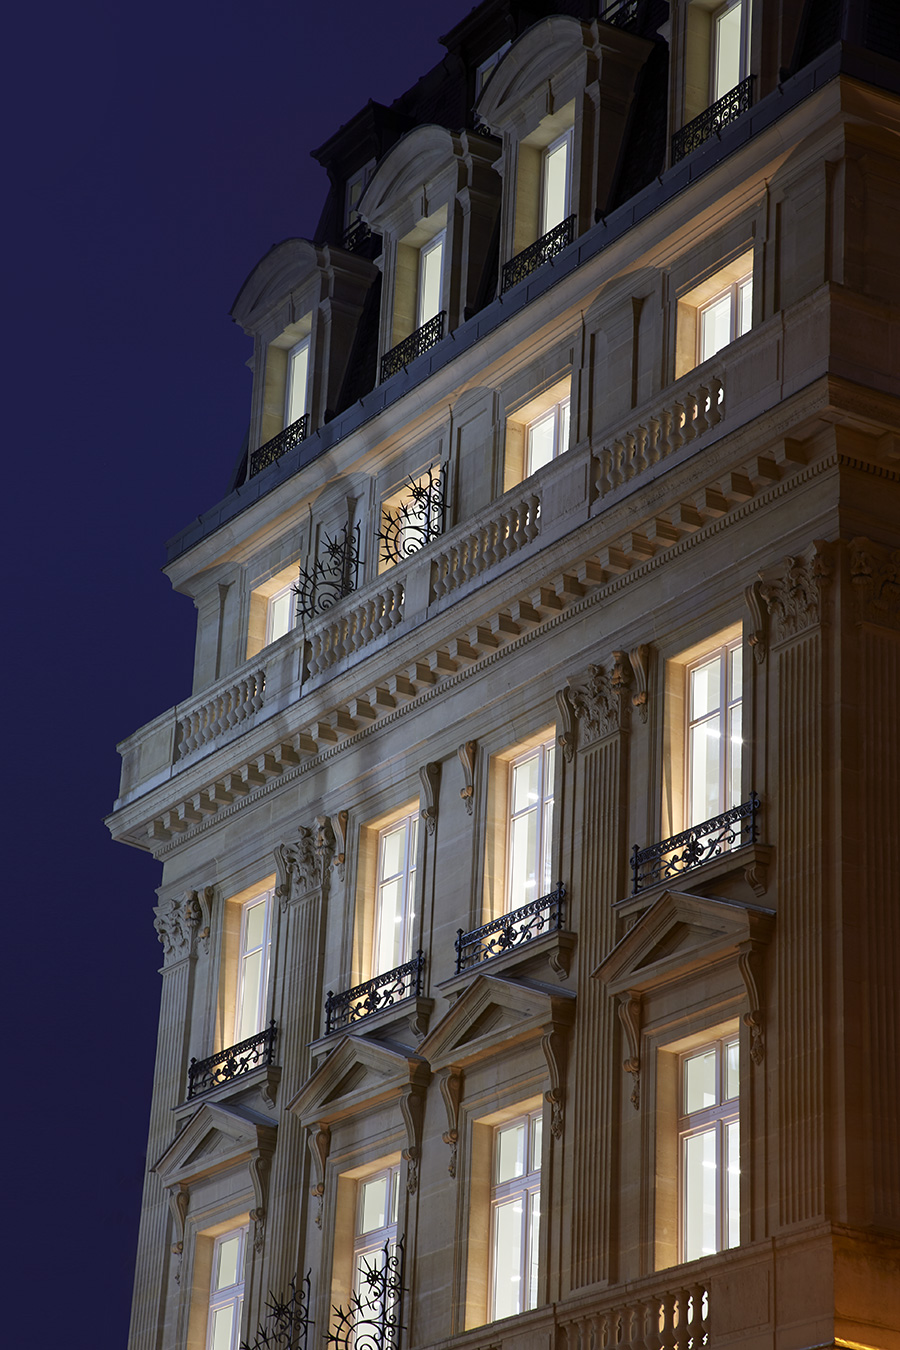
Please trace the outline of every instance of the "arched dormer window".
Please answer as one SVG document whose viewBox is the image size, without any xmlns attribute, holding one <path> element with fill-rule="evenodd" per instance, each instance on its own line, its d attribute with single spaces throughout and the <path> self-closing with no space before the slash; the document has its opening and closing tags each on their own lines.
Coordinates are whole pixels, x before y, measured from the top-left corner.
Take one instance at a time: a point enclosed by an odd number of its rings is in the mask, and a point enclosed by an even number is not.
<svg viewBox="0 0 900 1350">
<path fill-rule="evenodd" d="M 456 327 L 478 295 L 499 207 L 499 185 L 491 169 L 500 149 L 492 139 L 466 132 L 456 134 L 434 124 L 414 128 L 393 147 L 378 166 L 359 204 L 360 215 L 384 242 L 379 264 L 384 274 L 379 350 L 382 380 L 401 369 Z"/>
<path fill-rule="evenodd" d="M 476 118 L 502 138 L 503 153 L 494 166 L 503 177 L 500 292 L 507 290 L 556 255 L 593 223 L 595 209 L 606 206 L 637 78 L 653 44 L 621 29 L 559 15 L 541 20 L 520 37 L 501 60 L 476 103 Z"/>
</svg>

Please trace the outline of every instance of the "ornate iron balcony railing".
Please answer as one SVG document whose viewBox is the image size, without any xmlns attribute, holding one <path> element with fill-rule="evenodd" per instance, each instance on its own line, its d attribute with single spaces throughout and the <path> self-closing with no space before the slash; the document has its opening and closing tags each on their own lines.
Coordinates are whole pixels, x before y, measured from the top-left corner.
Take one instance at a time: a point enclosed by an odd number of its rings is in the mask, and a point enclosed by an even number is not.
<svg viewBox="0 0 900 1350">
<path fill-rule="evenodd" d="M 711 138 L 749 109 L 752 104 L 752 88 L 755 75 L 750 75 L 672 136 L 672 164 L 676 163 Z"/>
<path fill-rule="evenodd" d="M 357 589 L 360 564 L 360 523 L 352 527 L 347 523 L 336 539 L 324 534 L 319 555 L 310 566 L 300 568 L 298 582 L 293 588 L 299 619 L 309 620 L 322 614 Z"/>
<path fill-rule="evenodd" d="M 501 295 L 563 251 L 574 240 L 575 218 L 574 214 L 568 217 L 532 244 L 504 264 L 502 271 Z"/>
<path fill-rule="evenodd" d="M 391 349 L 382 357 L 380 378 L 382 382 L 406 367 L 442 339 L 444 332 L 445 310 L 440 312 Z"/>
<path fill-rule="evenodd" d="M 396 512 L 382 511 L 381 529 L 376 533 L 381 546 L 382 561 L 394 566 L 413 554 L 443 533 L 445 504 L 443 466 L 432 467 L 417 480 L 409 477 L 406 494 Z"/>
<path fill-rule="evenodd" d="M 632 896 L 637 895 L 651 886 L 693 869 L 720 855 L 736 850 L 757 841 L 756 815 L 760 808 L 760 798 L 753 791 L 748 801 L 709 820 L 644 849 L 634 844 L 631 861 L 633 875 Z"/>
<path fill-rule="evenodd" d="M 343 241 L 343 245 L 346 250 L 352 252 L 359 252 L 372 237 L 372 231 L 366 222 L 359 218 L 345 230 Z"/>
<path fill-rule="evenodd" d="M 615 0 L 616 1 L 599 14 L 599 21 L 624 29 L 633 29 L 637 27 L 641 5 L 640 0 Z"/>
<path fill-rule="evenodd" d="M 283 455 L 306 439 L 309 433 L 309 414 L 307 413 L 287 427 L 275 437 L 253 452 L 250 459 L 249 477 L 253 477 L 264 468 L 280 459 Z"/>
<path fill-rule="evenodd" d="M 188 1100 L 225 1083 L 272 1063 L 276 1028 L 274 1018 L 264 1030 L 203 1060 L 191 1059 L 188 1074 Z"/>
<path fill-rule="evenodd" d="M 351 1294 L 346 1308 L 335 1305 L 332 1310 L 332 1330 L 326 1335 L 327 1342 L 337 1350 L 398 1350 L 402 1326 L 404 1241 L 402 1237 L 397 1243 L 387 1242 L 382 1249 L 362 1258 L 363 1267 L 359 1274 L 357 1290 Z"/>
<path fill-rule="evenodd" d="M 421 994 L 425 959 L 424 954 L 420 949 L 415 958 L 396 968 L 340 993 L 327 992 L 325 1005 L 326 1035 L 352 1024 L 370 1015 Z"/>
<path fill-rule="evenodd" d="M 310 1273 L 308 1272 L 297 1289 L 295 1276 L 291 1280 L 288 1293 L 279 1299 L 270 1291 L 265 1307 L 266 1311 L 264 1320 L 258 1323 L 256 1337 L 252 1345 L 243 1339 L 240 1343 L 240 1350 L 308 1350 L 309 1328 L 315 1324 L 310 1317 Z"/>
<path fill-rule="evenodd" d="M 456 960 L 456 972 L 460 973 L 511 949 L 525 944 L 546 933 L 562 929 L 563 908 L 566 892 L 561 882 L 552 892 L 476 929 L 469 932 L 460 929 L 455 940 Z"/>
</svg>

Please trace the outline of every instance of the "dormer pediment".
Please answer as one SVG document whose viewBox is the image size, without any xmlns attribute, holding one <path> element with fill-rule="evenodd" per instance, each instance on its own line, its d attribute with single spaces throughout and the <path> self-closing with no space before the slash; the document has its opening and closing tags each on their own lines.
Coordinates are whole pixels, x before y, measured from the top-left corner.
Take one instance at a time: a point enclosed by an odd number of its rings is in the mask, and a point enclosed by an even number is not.
<svg viewBox="0 0 900 1350">
<path fill-rule="evenodd" d="M 556 112 L 574 96 L 575 88 L 572 67 L 593 47 L 593 37 L 589 26 L 570 16 L 558 15 L 545 18 L 528 29 L 513 45 L 497 67 L 476 105 L 476 113 L 483 122 L 499 133 L 517 126 L 522 134 L 531 128 L 523 124 Z M 541 103 L 538 109 L 534 104 L 535 98 Z"/>
<path fill-rule="evenodd" d="M 535 981 L 503 979 L 499 977 L 477 976 L 420 1046 L 420 1052 L 436 1070 L 452 1064 L 461 1066 L 492 1057 L 517 1045 L 570 1025 L 575 1016 L 575 995 Z"/>
<path fill-rule="evenodd" d="M 424 1086 L 430 1076 L 427 1062 L 418 1054 L 412 1054 L 402 1047 L 348 1035 L 311 1076 L 289 1104 L 289 1109 L 305 1123 L 328 1124 L 371 1108 L 400 1095 L 412 1086 Z"/>
<path fill-rule="evenodd" d="M 274 1148 L 277 1128 L 262 1116 L 248 1109 L 207 1103 L 200 1108 L 153 1167 L 166 1187 L 179 1183 L 187 1184 L 201 1177 L 247 1161 L 253 1157 L 271 1153 Z"/>
<path fill-rule="evenodd" d="M 320 273 L 323 261 L 316 247 L 306 239 L 295 238 L 283 241 L 272 248 L 251 271 L 241 288 L 231 310 L 232 317 L 249 333 L 255 332 L 269 317 L 274 309 L 282 305 L 292 294 L 315 290 L 317 299 L 321 284 Z M 310 306 L 304 295 L 297 316 Z"/>
<path fill-rule="evenodd" d="M 628 991 L 639 993 L 686 976 L 716 962 L 736 956 L 746 943 L 767 942 L 775 919 L 773 911 L 720 899 L 666 890 L 634 925 L 593 973 L 613 993 Z"/>
<path fill-rule="evenodd" d="M 359 203 L 359 213 L 376 233 L 405 232 L 405 217 L 418 220 L 429 216 L 446 204 L 457 188 L 457 164 L 461 162 L 462 146 L 460 138 L 445 128 L 430 123 L 415 128 L 400 139 L 378 165 Z"/>
</svg>

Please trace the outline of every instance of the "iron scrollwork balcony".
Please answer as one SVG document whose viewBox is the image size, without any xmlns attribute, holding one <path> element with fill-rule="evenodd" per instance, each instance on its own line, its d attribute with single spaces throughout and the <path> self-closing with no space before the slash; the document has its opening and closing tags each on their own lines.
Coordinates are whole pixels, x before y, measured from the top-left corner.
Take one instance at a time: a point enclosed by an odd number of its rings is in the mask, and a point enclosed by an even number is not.
<svg viewBox="0 0 900 1350">
<path fill-rule="evenodd" d="M 545 234 L 534 243 L 516 255 L 503 266 L 501 288 L 503 294 L 560 253 L 574 241 L 575 219 L 574 213 Z"/>
<path fill-rule="evenodd" d="M 362 1265 L 358 1277 L 358 1288 L 351 1294 L 346 1309 L 340 1305 L 333 1308 L 332 1329 L 327 1336 L 327 1342 L 338 1350 L 398 1350 L 402 1330 L 403 1274 L 403 1237 L 395 1244 L 388 1242 L 382 1249 L 362 1258 Z"/>
<path fill-rule="evenodd" d="M 382 528 L 377 532 L 383 563 L 395 565 L 413 554 L 443 533 L 445 501 L 443 466 L 429 468 L 426 475 L 408 479 L 406 493 L 396 511 L 382 510 Z"/>
<path fill-rule="evenodd" d="M 297 584 L 292 589 L 296 600 L 297 618 L 309 620 L 324 612 L 357 589 L 360 561 L 360 527 L 358 522 L 353 528 L 347 523 L 336 539 L 324 535 L 320 554 L 310 568 L 301 567 Z"/>
<path fill-rule="evenodd" d="M 600 21 L 622 29 L 631 30 L 637 27 L 642 7 L 641 0 L 616 0 L 599 14 Z"/>
<path fill-rule="evenodd" d="M 760 808 L 760 798 L 753 791 L 748 801 L 709 820 L 644 849 L 633 846 L 631 862 L 633 876 L 632 897 L 651 887 L 698 867 L 715 858 L 756 842 L 758 835 L 756 816 Z"/>
<path fill-rule="evenodd" d="M 396 968 L 340 993 L 328 992 L 325 1005 L 326 1035 L 346 1027 L 366 1017 L 407 1000 L 421 995 L 425 959 L 424 954 L 420 949 L 415 958 Z"/>
<path fill-rule="evenodd" d="M 422 355 L 443 338 L 444 326 L 447 311 L 441 311 L 391 349 L 381 359 L 381 383 L 409 365 L 413 360 Z"/>
<path fill-rule="evenodd" d="M 272 1065 L 276 1026 L 274 1018 L 264 1030 L 203 1060 L 191 1059 L 188 1074 L 188 1100 L 262 1067 Z"/>
<path fill-rule="evenodd" d="M 672 163 L 675 164 L 739 117 L 751 107 L 754 76 L 750 75 L 672 136 Z"/>
<path fill-rule="evenodd" d="M 275 437 L 253 452 L 250 459 L 249 476 L 253 477 L 263 469 L 276 461 L 307 438 L 309 431 L 309 414 L 306 413 L 287 427 Z"/>
<path fill-rule="evenodd" d="M 265 1320 L 257 1324 L 257 1335 L 252 1345 L 247 1341 L 240 1341 L 240 1350 L 308 1350 L 309 1329 L 314 1323 L 310 1317 L 310 1274 L 309 1271 L 297 1289 L 296 1277 L 292 1277 L 288 1293 L 277 1299 L 270 1291 L 266 1306 Z"/>
<path fill-rule="evenodd" d="M 455 943 L 456 955 L 456 972 L 460 973 L 511 949 L 528 943 L 546 933 L 560 931 L 563 920 L 563 909 L 566 892 L 562 883 L 558 883 L 555 889 L 548 894 L 469 932 L 459 929 Z"/>
</svg>

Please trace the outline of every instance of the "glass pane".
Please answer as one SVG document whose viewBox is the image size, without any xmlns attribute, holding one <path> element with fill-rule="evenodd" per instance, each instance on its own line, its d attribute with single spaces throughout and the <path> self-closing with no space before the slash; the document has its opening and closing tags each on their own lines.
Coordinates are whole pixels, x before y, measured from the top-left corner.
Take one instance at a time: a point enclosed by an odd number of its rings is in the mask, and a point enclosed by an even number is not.
<svg viewBox="0 0 900 1350">
<path fill-rule="evenodd" d="M 742 669 L 743 665 L 742 648 L 738 646 L 729 650 L 727 655 L 728 663 L 728 675 L 729 701 L 739 700 L 742 696 Z"/>
<path fill-rule="evenodd" d="M 381 879 L 397 876 L 402 870 L 405 850 L 406 828 L 405 823 L 383 834 L 382 839 Z"/>
<path fill-rule="evenodd" d="M 539 1255 L 540 1235 L 540 1192 L 535 1192 L 528 1197 L 529 1209 L 528 1236 L 528 1255 L 526 1308 L 537 1308 L 538 1296 Z"/>
<path fill-rule="evenodd" d="M 218 1249 L 218 1259 L 214 1289 L 219 1290 L 230 1287 L 238 1282 L 238 1262 L 240 1250 L 241 1236 L 238 1232 L 221 1242 Z"/>
<path fill-rule="evenodd" d="M 361 1309 L 367 1318 L 378 1317 L 381 1311 L 380 1282 L 372 1283 L 368 1277 L 371 1271 L 380 1271 L 383 1267 L 385 1258 L 383 1248 L 375 1248 L 367 1252 L 358 1254 L 356 1258 L 354 1277 L 354 1291 L 359 1301 Z"/>
<path fill-rule="evenodd" d="M 731 326 L 732 296 L 729 291 L 702 309 L 700 315 L 700 361 L 706 361 L 731 342 L 732 338 Z"/>
<path fill-rule="evenodd" d="M 381 1175 L 371 1180 L 363 1182 L 361 1188 L 360 1225 L 360 1234 L 365 1234 L 384 1227 L 387 1221 L 388 1176 Z"/>
<path fill-rule="evenodd" d="M 552 857 L 552 839 L 553 801 L 545 801 L 543 819 L 541 881 L 541 895 L 548 895 L 554 886 L 551 879 Z"/>
<path fill-rule="evenodd" d="M 567 137 L 545 153 L 544 160 L 544 181 L 542 235 L 564 221 L 568 213 L 567 186 L 567 168 L 569 144 Z"/>
<path fill-rule="evenodd" d="M 682 1114 L 688 1115 L 716 1104 L 717 1100 L 716 1067 L 716 1050 L 712 1048 L 684 1061 L 683 1105 Z"/>
<path fill-rule="evenodd" d="M 513 766 L 512 811 L 515 814 L 532 806 L 538 801 L 539 789 L 540 751 L 535 751 L 533 755 Z"/>
<path fill-rule="evenodd" d="M 729 715 L 729 753 L 728 800 L 725 805 L 729 808 L 738 805 L 741 800 L 742 721 L 742 704 L 737 704 L 731 711 Z"/>
<path fill-rule="evenodd" d="M 531 1172 L 539 1172 L 541 1169 L 542 1153 L 542 1116 L 538 1115 L 532 1119 L 532 1141 Z"/>
<path fill-rule="evenodd" d="M 398 1218 L 399 1194 L 399 1168 L 394 1168 L 391 1173 L 391 1211 L 390 1222 L 396 1225 Z"/>
<path fill-rule="evenodd" d="M 409 843 L 409 865 L 410 871 L 414 869 L 416 865 L 417 848 L 418 844 L 419 820 L 418 815 L 414 815 L 411 819 L 409 823 L 410 838 Z"/>
<path fill-rule="evenodd" d="M 537 897 L 537 811 L 533 810 L 516 818 L 511 824 L 510 871 L 508 909 L 516 909 Z"/>
<path fill-rule="evenodd" d="M 245 943 L 244 950 L 248 953 L 261 946 L 264 934 L 266 905 L 264 900 L 248 907 L 246 911 Z"/>
<path fill-rule="evenodd" d="M 527 475 L 533 473 L 554 458 L 555 442 L 555 413 L 551 412 L 530 424 L 527 434 L 527 448 L 528 452 Z"/>
<path fill-rule="evenodd" d="M 212 1330 L 210 1340 L 210 1350 L 232 1350 L 232 1335 L 235 1309 L 233 1303 L 211 1312 Z"/>
<path fill-rule="evenodd" d="M 739 1245 L 740 1237 L 739 1185 L 740 1179 L 739 1144 L 739 1123 L 736 1121 L 726 1124 L 725 1135 L 726 1163 L 727 1169 L 726 1192 L 726 1222 L 725 1245 L 730 1248 Z"/>
<path fill-rule="evenodd" d="M 740 1081 L 739 1066 L 739 1042 L 736 1040 L 727 1044 L 725 1048 L 725 1099 L 730 1100 L 739 1096 Z"/>
<path fill-rule="evenodd" d="M 259 1030 L 259 1008 L 262 962 L 262 953 L 258 950 L 245 958 L 242 964 L 241 1005 L 236 1038 L 240 1041 L 256 1034 Z"/>
<path fill-rule="evenodd" d="M 716 1218 L 716 1153 L 715 1128 L 684 1139 L 683 1215 L 684 1229 L 684 1260 L 692 1260 L 717 1251 Z"/>
<path fill-rule="evenodd" d="M 737 3 L 730 8 L 722 11 L 715 18 L 715 36 L 716 48 L 713 102 L 722 97 L 737 85 L 741 79 L 741 3 Z"/>
<path fill-rule="evenodd" d="M 569 447 L 570 435 L 570 400 L 567 399 L 559 404 L 559 418 L 558 441 L 557 453 L 560 454 L 565 452 Z"/>
<path fill-rule="evenodd" d="M 269 640 L 273 642 L 290 630 L 292 626 L 294 597 L 291 590 L 287 590 L 280 595 L 273 598 L 269 605 Z"/>
<path fill-rule="evenodd" d="M 290 354 L 289 386 L 289 398 L 286 421 L 290 424 L 302 417 L 306 410 L 309 357 L 309 344 L 305 343 Z"/>
<path fill-rule="evenodd" d="M 694 721 L 718 709 L 720 696 L 721 658 L 717 656 L 712 660 L 692 670 L 690 674 L 690 720 Z"/>
<path fill-rule="evenodd" d="M 554 789 L 555 763 L 555 744 L 551 742 L 545 747 L 545 772 L 544 797 L 552 797 Z"/>
<path fill-rule="evenodd" d="M 690 818 L 688 825 L 700 823 L 718 814 L 719 808 L 719 784 L 720 738 L 718 717 L 714 717 L 691 728 L 690 737 L 690 788 L 689 792 Z"/>
<path fill-rule="evenodd" d="M 418 326 L 423 325 L 438 314 L 441 308 L 441 293 L 443 236 L 422 250 L 420 257 L 420 285 Z"/>
<path fill-rule="evenodd" d="M 517 1197 L 512 1201 L 498 1205 L 494 1208 L 493 1277 L 493 1318 L 498 1319 L 517 1314 L 521 1309 L 522 1221 L 523 1214 L 522 1197 Z"/>
<path fill-rule="evenodd" d="M 741 336 L 749 331 L 752 325 L 752 277 L 738 284 L 738 316 L 737 335 Z"/>
<path fill-rule="evenodd" d="M 403 878 L 399 877 L 381 886 L 379 892 L 379 907 L 377 927 L 377 938 L 375 958 L 375 975 L 391 970 L 400 964 L 399 955 L 402 940 L 404 887 Z"/>
<path fill-rule="evenodd" d="M 526 1130 L 524 1122 L 519 1122 L 506 1128 L 498 1129 L 496 1147 L 496 1170 L 495 1183 L 499 1184 L 525 1174 L 525 1140 Z"/>
</svg>

